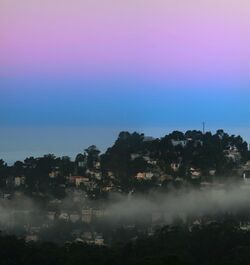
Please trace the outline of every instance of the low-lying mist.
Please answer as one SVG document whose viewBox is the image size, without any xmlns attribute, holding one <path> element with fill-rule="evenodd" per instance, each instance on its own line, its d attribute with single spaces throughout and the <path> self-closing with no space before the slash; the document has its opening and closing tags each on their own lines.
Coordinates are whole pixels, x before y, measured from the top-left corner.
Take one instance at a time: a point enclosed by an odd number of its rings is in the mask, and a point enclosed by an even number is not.
<svg viewBox="0 0 250 265">
<path fill-rule="evenodd" d="M 153 193 L 146 196 L 140 195 L 133 197 L 115 196 L 116 202 L 111 203 L 108 208 L 108 212 L 110 216 L 137 217 L 143 216 L 146 214 L 163 213 L 167 222 L 171 223 L 174 218 L 177 217 L 183 218 L 189 216 L 195 216 L 210 215 L 220 213 L 236 213 L 250 210 L 250 185 L 249 189 L 241 186 L 237 186 L 229 189 L 221 188 L 210 188 L 203 190 L 189 189 L 174 191 L 166 194 L 162 193 Z"/>
<path fill-rule="evenodd" d="M 200 217 L 209 215 L 211 216 L 221 214 L 231 214 L 235 215 L 245 213 L 247 216 L 250 211 L 250 185 L 242 185 L 236 184 L 222 187 L 220 186 L 207 188 L 202 190 L 194 189 L 182 189 L 176 190 L 166 193 L 159 193 L 153 192 L 143 195 L 132 194 L 127 195 L 115 194 L 111 194 L 108 200 L 102 201 L 90 201 L 86 200 L 74 202 L 73 195 L 69 194 L 66 199 L 57 202 L 56 210 L 54 210 L 57 214 L 54 220 L 48 220 L 48 213 L 52 211 L 49 207 L 42 207 L 31 199 L 20 195 L 9 200 L 3 199 L 0 200 L 0 229 L 3 231 L 10 231 L 14 233 L 21 230 L 27 230 L 31 227 L 43 227 L 48 228 L 52 222 L 54 228 L 62 212 L 69 214 L 73 212 L 78 214 L 79 218 L 73 222 L 78 223 L 78 227 L 84 226 L 86 220 L 82 219 L 83 209 L 101 209 L 103 212 L 98 221 L 106 224 L 111 223 L 115 228 L 124 223 L 140 222 L 152 226 L 156 224 L 164 225 L 171 224 L 177 217 L 186 223 L 188 217 Z M 72 223 L 70 219 L 64 218 L 62 221 Z M 88 228 L 91 225 L 93 219 L 87 221 Z"/>
</svg>

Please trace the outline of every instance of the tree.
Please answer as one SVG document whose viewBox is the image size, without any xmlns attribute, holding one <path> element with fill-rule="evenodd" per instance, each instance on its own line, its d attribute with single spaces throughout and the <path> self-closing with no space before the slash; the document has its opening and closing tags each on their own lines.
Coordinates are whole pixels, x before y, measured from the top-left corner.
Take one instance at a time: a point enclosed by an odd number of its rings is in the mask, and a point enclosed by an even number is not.
<svg viewBox="0 0 250 265">
<path fill-rule="evenodd" d="M 2 169 L 6 167 L 8 165 L 3 161 L 5 160 L 0 159 L 0 169 Z"/>
<path fill-rule="evenodd" d="M 98 161 L 99 161 L 99 157 L 100 151 L 95 145 L 93 145 L 89 146 L 86 150 L 85 148 L 85 152 L 87 153 L 87 168 L 92 169 L 94 168 L 94 163 Z"/>
<path fill-rule="evenodd" d="M 14 167 L 13 165 L 15 175 L 18 175 L 16 176 L 24 174 L 25 170 L 24 172 L 24 166 L 23 162 L 19 161 L 17 161 L 14 163 Z"/>
<path fill-rule="evenodd" d="M 177 131 L 172 131 L 174 132 L 170 133 L 168 137 L 171 139 L 178 141 L 181 140 L 185 140 L 185 134 L 184 136 L 183 132 Z"/>
<path fill-rule="evenodd" d="M 64 176 L 68 176 L 74 169 L 74 165 L 70 158 L 71 157 L 65 156 L 63 156 L 60 161 L 59 165 L 61 173 Z"/>
</svg>

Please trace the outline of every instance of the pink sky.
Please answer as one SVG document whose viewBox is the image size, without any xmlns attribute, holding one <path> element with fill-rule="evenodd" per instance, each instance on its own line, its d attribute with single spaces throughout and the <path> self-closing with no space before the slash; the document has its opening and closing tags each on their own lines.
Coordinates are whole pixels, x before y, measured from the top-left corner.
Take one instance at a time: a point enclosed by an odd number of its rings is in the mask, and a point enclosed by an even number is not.
<svg viewBox="0 0 250 265">
<path fill-rule="evenodd" d="M 201 129 L 202 121 L 206 121 L 208 129 L 223 128 L 237 134 L 241 134 L 249 140 L 250 108 L 249 102 L 250 92 L 250 0 L 0 0 L 0 135 L 1 157 L 12 161 L 28 155 L 52 152 L 69 154 L 78 152 L 79 143 L 86 147 L 91 144 L 110 145 L 118 131 L 131 128 L 150 134 L 149 128 L 157 129 L 157 136 L 170 128 Z"/>
<path fill-rule="evenodd" d="M 0 7 L 0 34 L 1 38 L 0 47 L 0 76 L 31 75 L 55 75 L 66 74 L 111 75 L 122 74 L 146 76 L 161 78 L 184 76 L 191 78 L 195 76 L 207 79 L 212 78 L 233 78 L 237 80 L 249 80 L 250 62 L 250 2 L 246 0 L 211 0 L 207 1 L 193 0 L 104 0 L 100 1 L 94 0 L 1 0 Z"/>
</svg>

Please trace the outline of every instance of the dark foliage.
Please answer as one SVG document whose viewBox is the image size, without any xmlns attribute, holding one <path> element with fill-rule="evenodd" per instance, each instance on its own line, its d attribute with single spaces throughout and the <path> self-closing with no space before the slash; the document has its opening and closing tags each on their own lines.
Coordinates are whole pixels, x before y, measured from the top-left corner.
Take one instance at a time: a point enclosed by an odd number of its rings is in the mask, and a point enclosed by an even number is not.
<svg viewBox="0 0 250 265">
<path fill-rule="evenodd" d="M 1 257 L 0 264 L 7 265 L 21 264 L 30 265 L 69 265 L 88 264 L 93 265 L 97 264 L 112 265 L 143 265 L 147 264 L 152 265 L 238 265 L 250 263 L 250 232 L 244 232 L 235 228 L 233 224 L 229 222 L 219 224 L 215 223 L 203 227 L 195 228 L 191 232 L 184 226 L 166 227 L 157 232 L 153 237 L 145 238 L 140 238 L 135 241 L 124 244 L 117 244 L 112 247 L 102 247 L 80 244 L 67 244 L 63 246 L 58 246 L 51 243 L 26 243 L 22 240 L 9 236 L 4 236 L 0 237 L 0 253 Z"/>
</svg>

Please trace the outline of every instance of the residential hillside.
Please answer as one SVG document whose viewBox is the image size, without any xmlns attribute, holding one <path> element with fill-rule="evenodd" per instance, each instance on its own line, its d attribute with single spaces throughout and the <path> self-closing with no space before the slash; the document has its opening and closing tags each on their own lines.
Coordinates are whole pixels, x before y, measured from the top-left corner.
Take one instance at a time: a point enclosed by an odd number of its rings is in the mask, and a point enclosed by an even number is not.
<svg viewBox="0 0 250 265">
<path fill-rule="evenodd" d="M 4 161 L 0 159 L 0 187 L 3 196 L 10 196 L 15 191 L 23 192 L 27 195 L 33 196 L 40 194 L 51 196 L 59 199 L 64 198 L 69 190 L 75 189 L 83 191 L 88 198 L 92 199 L 105 198 L 109 192 L 117 192 L 128 193 L 132 191 L 144 192 L 151 189 L 161 189 L 170 185 L 178 186 L 183 185 L 199 185 L 203 183 L 230 177 L 243 177 L 248 178 L 250 168 L 247 162 L 250 158 L 248 146 L 241 136 L 230 135 L 219 129 L 214 135 L 210 132 L 192 131 L 183 132 L 175 131 L 161 138 L 153 138 L 137 133 L 121 132 L 114 144 L 103 155 L 95 145 L 88 147 L 73 160 L 68 157 L 57 157 L 51 154 L 36 158 L 32 157 L 27 158 L 23 161 L 18 161 L 12 166 L 8 166 Z"/>
<path fill-rule="evenodd" d="M 155 234 L 158 228 L 167 224 L 171 225 L 177 219 L 181 220 L 190 230 L 215 221 L 221 221 L 228 214 L 237 220 L 236 225 L 237 229 L 250 231 L 250 215 L 245 213 L 246 198 L 250 187 L 250 159 L 247 143 L 239 136 L 229 135 L 220 129 L 214 134 L 208 132 L 204 134 L 199 131 L 188 131 L 184 133 L 175 131 L 162 138 L 155 139 L 138 133 L 121 132 L 115 142 L 105 153 L 101 153 L 95 145 L 88 147 L 73 160 L 68 157 L 57 157 L 51 154 L 36 158 L 32 157 L 27 158 L 23 161 L 17 161 L 12 167 L 0 160 L 0 209 L 1 213 L 0 228 L 5 234 L 14 234 L 28 242 L 33 241 L 52 241 L 60 244 L 66 242 L 79 242 L 97 246 L 110 245 L 121 242 L 130 241 L 141 236 L 149 236 Z"/>
</svg>

